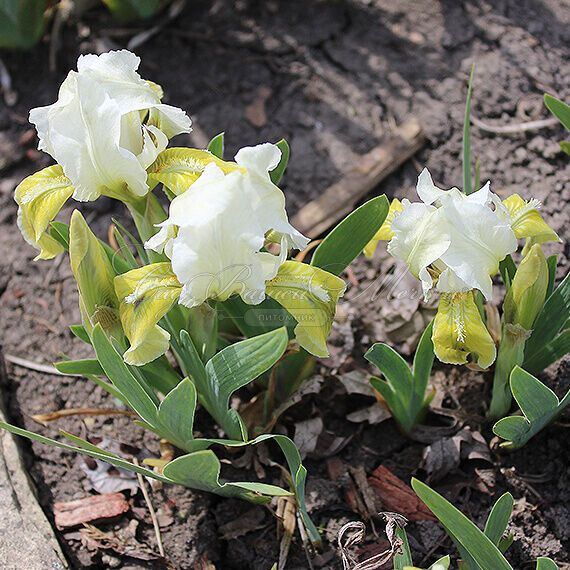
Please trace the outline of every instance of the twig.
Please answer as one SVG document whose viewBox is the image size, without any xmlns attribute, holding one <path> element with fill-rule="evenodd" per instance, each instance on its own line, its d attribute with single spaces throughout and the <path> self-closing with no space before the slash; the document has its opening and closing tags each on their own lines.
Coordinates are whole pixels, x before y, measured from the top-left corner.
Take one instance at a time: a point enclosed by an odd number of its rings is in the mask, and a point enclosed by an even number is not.
<svg viewBox="0 0 570 570">
<path fill-rule="evenodd" d="M 142 476 L 140 473 L 136 473 L 138 482 L 149 510 L 151 517 L 154 529 L 158 547 L 160 555 L 164 558 L 165 554 L 162 542 L 161 536 L 160 529 L 154 508 L 147 490 L 146 485 Z M 133 461 L 136 466 L 140 465 L 138 459 L 134 456 Z"/>
<path fill-rule="evenodd" d="M 47 365 L 40 364 L 29 360 L 17 357 L 12 355 L 6 354 L 5 356 L 5 360 L 14 364 L 21 367 L 36 371 L 59 376 L 81 376 L 77 375 L 65 374 L 59 371 L 54 367 Z"/>
<path fill-rule="evenodd" d="M 120 410 L 97 408 L 71 408 L 67 409 L 62 409 L 54 412 L 43 414 L 38 414 L 30 416 L 35 420 L 45 425 L 46 423 L 66 417 L 81 416 L 86 416 L 91 417 L 105 415 L 122 415 L 137 416 L 136 412 L 129 410 Z"/>
<path fill-rule="evenodd" d="M 175 20 L 183 10 L 186 4 L 186 0 L 174 0 L 168 9 L 166 16 L 156 25 L 133 36 L 127 44 L 127 49 L 132 51 L 139 47 L 161 31 L 165 27 L 173 20 Z"/>
<path fill-rule="evenodd" d="M 516 134 L 534 130 L 556 126 L 559 122 L 557 118 L 554 117 L 542 120 L 532 121 L 518 124 L 504 125 L 490 125 L 480 120 L 473 116 L 471 116 L 471 121 L 475 126 L 484 131 L 497 134 Z"/>
</svg>

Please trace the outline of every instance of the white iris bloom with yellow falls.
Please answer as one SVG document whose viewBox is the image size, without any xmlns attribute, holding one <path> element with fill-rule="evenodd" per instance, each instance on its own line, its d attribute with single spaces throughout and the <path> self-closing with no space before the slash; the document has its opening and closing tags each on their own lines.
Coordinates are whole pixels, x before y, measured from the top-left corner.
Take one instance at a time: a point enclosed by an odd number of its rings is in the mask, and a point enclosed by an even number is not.
<svg viewBox="0 0 570 570">
<path fill-rule="evenodd" d="M 159 225 L 161 230 L 144 244 L 146 248 L 165 253 L 172 261 L 172 269 L 183 287 L 180 302 L 189 308 L 199 305 L 207 299 L 225 300 L 234 294 L 239 294 L 247 304 L 258 304 L 265 298 L 265 281 L 273 278 L 287 257 L 290 248 L 304 249 L 309 241 L 289 224 L 285 208 L 285 198 L 281 190 L 270 181 L 269 172 L 279 164 L 281 152 L 274 144 L 266 144 L 240 149 L 235 158 L 239 168 L 227 174 L 215 163 L 207 164 L 203 173 L 187 190 L 171 202 L 168 219 Z M 273 232 L 279 236 L 281 251 L 278 256 L 262 250 L 269 232 Z"/>
<path fill-rule="evenodd" d="M 70 72 L 60 87 L 58 100 L 52 105 L 31 109 L 30 120 L 36 127 L 39 138 L 39 149 L 49 153 L 59 165 L 41 171 L 25 179 L 16 190 L 16 200 L 19 206 L 19 226 L 26 240 L 40 249 L 40 258 L 49 258 L 61 252 L 60 246 L 45 234 L 46 227 L 70 196 L 79 201 L 91 201 L 103 195 L 126 201 L 144 196 L 150 190 L 146 170 L 166 147 L 171 136 L 190 131 L 191 120 L 181 109 L 161 103 L 162 89 L 157 85 L 143 80 L 136 71 L 141 60 L 130 51 L 122 50 L 96 55 L 81 56 L 78 61 L 78 70 Z"/>
<path fill-rule="evenodd" d="M 425 298 L 433 288 L 442 293 L 433 331 L 434 351 L 442 362 L 465 364 L 470 356 L 482 368 L 490 367 L 496 356 L 495 345 L 483 321 L 475 300 L 478 290 L 489 302 L 492 297 L 492 277 L 498 272 L 500 262 L 518 247 L 517 238 L 528 238 L 542 242 L 559 239 L 538 214 L 539 203 L 535 201 L 525 202 L 516 194 L 502 201 L 490 191 L 489 183 L 470 195 L 466 195 L 456 188 L 446 191 L 435 186 L 428 171 L 424 169 L 418 178 L 417 193 L 422 202 L 393 201 L 386 222 L 370 244 L 373 248 L 379 239 L 389 239 L 388 251 L 394 256 L 406 262 L 412 274 L 421 280 Z"/>
<path fill-rule="evenodd" d="M 158 225 L 159 231 L 145 243 L 145 247 L 167 255 L 171 263 L 157 263 L 133 270 L 116 278 L 114 287 L 121 302 L 121 320 L 132 347 L 125 354 L 125 361 L 139 366 L 166 352 L 169 342 L 169 333 L 159 331 L 158 322 L 176 301 L 190 308 L 199 306 L 209 299 L 222 302 L 238 294 L 246 304 L 257 305 L 268 296 L 280 303 L 297 321 L 295 335 L 300 345 L 316 356 L 328 356 L 326 341 L 331 327 L 336 305 L 346 286 L 342 279 L 321 269 L 296 261 L 286 261 L 291 248 L 304 249 L 310 241 L 289 224 L 285 208 L 285 196 L 271 180 L 269 173 L 280 163 L 281 151 L 274 145 L 267 143 L 242 149 L 235 156 L 235 169 L 214 160 L 206 164 L 198 178 L 172 200 L 167 219 Z M 280 252 L 274 255 L 263 247 L 276 241 L 280 244 Z"/>
</svg>

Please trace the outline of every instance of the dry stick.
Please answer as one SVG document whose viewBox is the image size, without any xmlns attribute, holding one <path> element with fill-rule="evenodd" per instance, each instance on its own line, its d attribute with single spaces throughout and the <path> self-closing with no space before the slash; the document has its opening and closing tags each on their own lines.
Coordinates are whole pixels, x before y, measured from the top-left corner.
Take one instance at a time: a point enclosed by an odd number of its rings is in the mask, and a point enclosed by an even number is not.
<svg viewBox="0 0 570 570">
<path fill-rule="evenodd" d="M 480 120 L 473 116 L 471 116 L 471 121 L 475 126 L 484 131 L 497 134 L 517 134 L 529 131 L 543 129 L 541 128 L 553 127 L 559 124 L 558 119 L 554 117 L 542 120 L 533 121 L 517 124 L 499 126 L 490 125 Z"/>
<path fill-rule="evenodd" d="M 25 359 L 17 357 L 12 355 L 6 354 L 5 356 L 5 360 L 12 363 L 12 364 L 32 370 L 48 374 L 60 376 L 80 376 L 82 375 L 69 374 L 65 374 L 59 371 L 54 367 L 38 363 Z"/>
<path fill-rule="evenodd" d="M 43 414 L 36 414 L 31 416 L 34 420 L 44 424 L 44 425 L 49 422 L 58 420 L 65 417 L 82 416 L 92 417 L 106 415 L 137 416 L 136 412 L 129 410 L 119 410 L 99 408 L 71 408 L 67 409 L 62 409 L 54 412 Z"/>
<path fill-rule="evenodd" d="M 418 121 L 412 118 L 407 121 L 392 134 L 392 136 L 366 154 L 360 157 L 354 169 L 349 172 L 338 182 L 329 187 L 322 195 L 305 205 L 293 218 L 291 224 L 304 234 L 312 238 L 317 237 L 351 211 L 355 203 L 378 185 L 383 179 L 396 170 L 399 166 L 413 155 L 423 145 L 424 135 Z"/>
<path fill-rule="evenodd" d="M 149 495 L 143 477 L 140 473 L 136 473 L 138 482 L 149 510 L 151 517 L 154 529 L 158 547 L 160 555 L 164 558 L 165 554 L 162 542 L 160 530 L 156 514 Z M 137 458 L 133 456 L 133 461 L 135 465 L 139 466 L 140 464 Z"/>
</svg>

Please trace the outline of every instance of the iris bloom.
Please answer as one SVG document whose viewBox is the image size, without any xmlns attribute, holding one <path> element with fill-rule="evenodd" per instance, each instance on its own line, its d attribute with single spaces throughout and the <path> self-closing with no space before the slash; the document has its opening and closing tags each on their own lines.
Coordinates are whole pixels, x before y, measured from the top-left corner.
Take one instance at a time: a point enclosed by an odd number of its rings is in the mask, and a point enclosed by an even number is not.
<svg viewBox="0 0 570 570">
<path fill-rule="evenodd" d="M 120 300 L 121 321 L 132 346 L 125 354 L 126 362 L 137 365 L 143 364 L 163 354 L 169 346 L 169 334 L 156 325 L 176 301 L 190 308 L 199 306 L 209 299 L 224 301 L 237 293 L 246 304 L 255 305 L 261 303 L 267 295 L 272 296 L 294 316 L 305 317 L 308 312 L 319 317 L 318 322 L 305 323 L 300 320 L 295 331 L 300 344 L 318 356 L 328 354 L 325 342 L 331 326 L 337 299 L 344 292 L 345 284 L 341 279 L 324 271 L 298 262 L 286 261 L 289 248 L 304 249 L 309 241 L 289 224 L 285 208 L 285 198 L 280 189 L 271 182 L 269 174 L 279 163 L 282 152 L 274 144 L 265 144 L 242 149 L 236 154 L 234 168 L 216 161 L 207 162 L 198 178 L 171 201 L 168 218 L 157 226 L 161 229 L 144 244 L 146 248 L 165 254 L 172 261 L 153 264 L 128 272 L 115 278 L 115 289 Z M 279 242 L 282 250 L 276 255 L 264 250 L 270 238 Z"/>
<path fill-rule="evenodd" d="M 56 243 L 45 234 L 46 227 L 70 196 L 79 201 L 93 201 L 102 194 L 125 201 L 142 197 L 148 193 L 147 169 L 167 146 L 170 137 L 190 130 L 191 120 L 181 109 L 161 103 L 162 89 L 157 85 L 144 80 L 136 73 L 141 59 L 129 51 L 123 50 L 96 55 L 79 56 L 78 71 L 71 71 L 60 87 L 58 100 L 50 106 L 31 109 L 30 120 L 36 127 L 39 138 L 39 148 L 52 156 L 58 164 L 25 179 L 16 190 L 16 200 L 19 206 L 19 226 L 26 240 L 40 249 L 40 258 L 49 258 L 61 252 Z"/>
<path fill-rule="evenodd" d="M 433 288 L 442 293 L 433 331 L 434 350 L 440 361 L 457 364 L 466 363 L 471 353 L 481 368 L 487 368 L 495 360 L 496 352 L 495 345 L 483 322 L 474 297 L 479 290 L 488 302 L 492 297 L 492 278 L 498 271 L 500 262 L 517 248 L 517 238 L 528 238 L 545 241 L 558 240 L 558 236 L 545 223 L 538 212 L 539 203 L 533 200 L 527 203 L 516 194 L 502 201 L 490 191 L 489 183 L 469 196 L 454 188 L 447 191 L 435 187 L 428 171 L 424 169 L 418 178 L 417 193 L 422 202 L 411 203 L 407 200 L 392 203 L 387 219 L 380 231 L 384 239 L 389 239 L 388 250 L 392 255 L 405 261 L 413 275 L 421 280 L 424 296 L 428 298 Z"/>
<path fill-rule="evenodd" d="M 200 177 L 186 190 L 171 202 L 168 219 L 159 225 L 160 231 L 145 243 L 145 247 L 160 252 L 164 251 L 171 260 L 174 273 L 183 287 L 180 302 L 189 307 L 197 306 L 209 298 L 223 301 L 238 293 L 247 304 L 259 304 L 265 297 L 265 282 L 273 278 L 286 259 L 288 250 L 292 248 L 304 249 L 309 241 L 290 225 L 286 215 L 284 194 L 270 181 L 269 172 L 279 164 L 281 152 L 275 145 L 267 143 L 253 147 L 245 147 L 237 153 L 235 160 L 239 168 L 227 174 L 215 163 L 208 164 Z M 262 250 L 269 232 L 282 244 L 279 256 Z"/>
</svg>

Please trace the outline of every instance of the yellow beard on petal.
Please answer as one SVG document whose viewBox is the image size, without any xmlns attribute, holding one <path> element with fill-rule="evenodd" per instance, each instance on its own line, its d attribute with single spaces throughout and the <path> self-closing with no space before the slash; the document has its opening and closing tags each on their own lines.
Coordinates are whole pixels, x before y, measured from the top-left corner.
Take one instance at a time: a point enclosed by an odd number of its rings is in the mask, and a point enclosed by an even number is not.
<svg viewBox="0 0 570 570">
<path fill-rule="evenodd" d="M 474 299 L 473 291 L 448 293 L 442 295 L 435 320 L 432 337 L 435 353 L 440 361 L 453 364 L 464 364 L 468 362 L 468 355 L 475 354 L 480 368 L 486 368 L 492 364 L 495 359 L 496 353 L 495 343 L 484 324 Z"/>
</svg>

